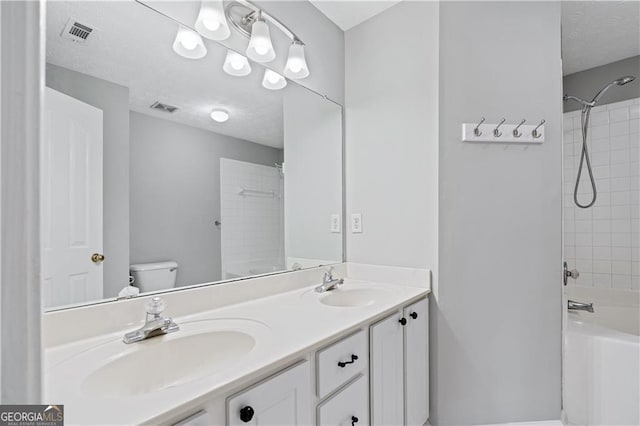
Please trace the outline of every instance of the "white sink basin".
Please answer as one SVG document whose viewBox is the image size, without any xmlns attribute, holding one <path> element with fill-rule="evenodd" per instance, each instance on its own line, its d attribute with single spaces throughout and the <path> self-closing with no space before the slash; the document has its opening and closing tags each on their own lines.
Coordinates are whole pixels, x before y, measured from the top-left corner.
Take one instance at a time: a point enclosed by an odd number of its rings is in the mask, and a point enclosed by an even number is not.
<svg viewBox="0 0 640 426">
<path fill-rule="evenodd" d="M 320 303 L 330 306 L 339 307 L 360 307 L 369 306 L 384 298 L 389 293 L 385 290 L 379 289 L 347 289 L 339 288 L 320 296 Z"/>
<path fill-rule="evenodd" d="M 271 331 L 268 326 L 258 321 L 230 318 L 222 318 L 179 322 L 180 331 L 130 344 L 122 343 L 122 336 L 126 330 L 111 339 L 80 351 L 74 355 L 51 365 L 44 381 L 49 385 L 64 382 L 69 385 L 59 391 L 64 396 L 66 390 L 77 392 L 91 397 L 124 398 L 149 394 L 204 379 L 209 380 L 212 376 L 228 374 L 237 364 L 242 362 L 253 352 L 262 348 Z"/>
<path fill-rule="evenodd" d="M 255 345 L 255 339 L 246 333 L 235 331 L 216 331 L 180 336 L 177 331 L 173 339 L 165 341 L 160 337 L 132 344 L 137 346 L 134 351 L 124 354 L 103 366 L 87 377 L 83 383 L 83 390 L 105 396 L 127 396 L 143 394 L 182 384 L 214 373 L 232 364 L 252 350 Z"/>
</svg>

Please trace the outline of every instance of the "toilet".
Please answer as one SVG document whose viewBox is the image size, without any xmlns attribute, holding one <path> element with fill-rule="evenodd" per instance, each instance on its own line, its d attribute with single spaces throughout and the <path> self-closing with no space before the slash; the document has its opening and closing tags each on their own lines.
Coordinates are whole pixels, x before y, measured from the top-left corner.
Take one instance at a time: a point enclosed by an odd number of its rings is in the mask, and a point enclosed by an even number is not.
<svg viewBox="0 0 640 426">
<path fill-rule="evenodd" d="M 139 288 L 140 292 L 151 292 L 168 289 L 175 287 L 178 264 L 173 261 L 164 261 L 166 262 L 144 263 L 130 265 L 130 272 L 134 279 L 133 285 Z"/>
</svg>

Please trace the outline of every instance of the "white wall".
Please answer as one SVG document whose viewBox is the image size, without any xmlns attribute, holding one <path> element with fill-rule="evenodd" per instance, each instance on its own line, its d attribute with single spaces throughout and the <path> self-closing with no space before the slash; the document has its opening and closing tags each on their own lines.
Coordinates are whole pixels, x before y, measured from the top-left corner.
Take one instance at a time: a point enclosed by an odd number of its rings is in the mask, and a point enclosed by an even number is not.
<svg viewBox="0 0 640 426">
<path fill-rule="evenodd" d="M 440 11 L 440 246 L 439 293 L 431 315 L 431 422 L 435 425 L 487 424 L 560 418 L 561 388 L 561 327 L 562 253 L 561 245 L 562 185 L 562 76 L 560 50 L 560 2 L 472 2 L 443 2 Z M 474 144 L 460 142 L 461 123 L 478 121 L 483 115 L 491 124 L 505 116 L 511 123 L 526 118 L 530 124 L 546 118 L 546 138 L 543 144 L 529 146 Z"/>
<path fill-rule="evenodd" d="M 438 196 L 438 16 L 439 2 L 411 2 L 405 1 L 346 32 L 345 39 L 346 63 L 346 171 L 347 219 L 347 258 L 350 262 L 425 268 L 437 272 Z M 363 234 L 351 234 L 350 227 L 350 213 L 362 213 Z"/>
<path fill-rule="evenodd" d="M 343 261 L 342 233 L 331 233 L 331 214 L 342 214 L 342 110 L 340 106 L 298 86 L 291 85 L 286 91 L 284 101 L 284 130 L 285 254 L 286 258 L 323 260 L 319 263 L 334 263 Z M 307 266 L 307 262 L 300 262 Z"/>
<path fill-rule="evenodd" d="M 573 199 L 574 188 L 582 146 L 580 110 L 564 113 L 564 254 L 570 270 L 576 268 L 581 273 L 577 280 L 568 280 L 572 284 L 590 287 L 640 290 L 640 221 L 639 217 L 640 197 L 639 182 L 640 160 L 640 98 L 596 106 L 592 111 L 588 142 L 598 196 L 592 208 L 582 209 L 575 206 Z M 585 164 L 577 197 L 585 205 L 591 201 L 592 191 Z"/>
</svg>

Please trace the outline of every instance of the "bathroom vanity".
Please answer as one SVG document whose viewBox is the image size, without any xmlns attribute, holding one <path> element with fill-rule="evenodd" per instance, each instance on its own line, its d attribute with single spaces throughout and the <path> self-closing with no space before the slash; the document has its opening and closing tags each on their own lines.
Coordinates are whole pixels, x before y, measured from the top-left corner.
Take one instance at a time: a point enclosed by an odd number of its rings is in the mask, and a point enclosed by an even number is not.
<svg viewBox="0 0 640 426">
<path fill-rule="evenodd" d="M 318 268 L 281 275 L 260 277 L 233 283 L 175 291 L 162 295 L 167 304 L 167 312 L 180 327 L 180 331 L 127 345 L 122 342 L 123 334 L 140 326 L 147 297 L 112 304 L 108 311 L 104 304 L 46 313 L 44 326 L 48 336 L 45 364 L 45 399 L 65 404 L 66 418 L 69 424 L 130 424 L 231 425 L 256 424 L 309 425 L 424 424 L 428 417 L 428 315 L 429 271 L 342 263 L 337 267 L 336 276 L 345 277 L 344 285 L 322 294 L 315 291 L 326 268 Z M 71 332 L 63 324 L 86 324 Z"/>
</svg>

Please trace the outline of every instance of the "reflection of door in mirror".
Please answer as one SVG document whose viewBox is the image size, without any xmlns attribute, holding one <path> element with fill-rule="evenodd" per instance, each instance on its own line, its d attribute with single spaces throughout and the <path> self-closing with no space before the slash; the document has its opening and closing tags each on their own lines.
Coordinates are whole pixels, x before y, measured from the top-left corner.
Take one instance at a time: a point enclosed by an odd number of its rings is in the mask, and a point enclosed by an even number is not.
<svg viewBox="0 0 640 426">
<path fill-rule="evenodd" d="M 45 307 L 71 304 L 101 299 L 103 295 L 103 285 L 102 246 L 103 242 L 102 179 L 103 119 L 101 110 L 71 97 L 47 88 L 45 95 L 45 129 L 42 149 L 41 176 L 42 185 L 43 299 Z"/>
</svg>

